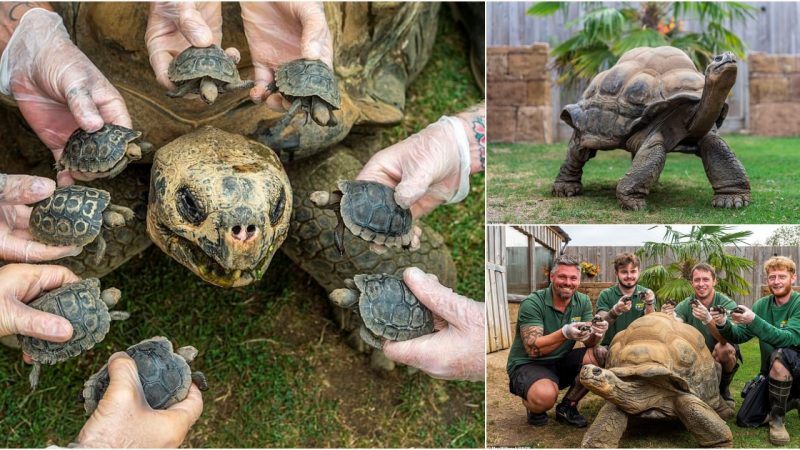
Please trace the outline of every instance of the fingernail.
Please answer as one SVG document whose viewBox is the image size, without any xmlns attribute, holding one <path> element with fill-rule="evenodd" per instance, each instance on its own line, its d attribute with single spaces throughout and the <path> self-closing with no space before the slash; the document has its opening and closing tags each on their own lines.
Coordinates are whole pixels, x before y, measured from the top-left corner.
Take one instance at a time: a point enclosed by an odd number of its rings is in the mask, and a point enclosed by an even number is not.
<svg viewBox="0 0 800 450">
<path fill-rule="evenodd" d="M 37 177 L 31 185 L 31 191 L 34 195 L 41 196 L 45 197 L 51 195 L 55 188 L 55 182 L 49 179 Z"/>
<path fill-rule="evenodd" d="M 54 337 L 71 337 L 72 333 L 69 326 L 62 320 L 55 320 L 49 325 L 48 330 L 49 334 Z"/>
<path fill-rule="evenodd" d="M 408 272 L 408 276 L 412 278 L 415 281 L 419 281 L 425 277 L 426 275 L 423 271 L 418 268 L 414 267 L 412 267 L 407 269 Z"/>
<path fill-rule="evenodd" d="M 72 251 L 65 255 L 68 257 L 76 256 L 82 253 L 83 247 L 77 247 Z"/>
</svg>

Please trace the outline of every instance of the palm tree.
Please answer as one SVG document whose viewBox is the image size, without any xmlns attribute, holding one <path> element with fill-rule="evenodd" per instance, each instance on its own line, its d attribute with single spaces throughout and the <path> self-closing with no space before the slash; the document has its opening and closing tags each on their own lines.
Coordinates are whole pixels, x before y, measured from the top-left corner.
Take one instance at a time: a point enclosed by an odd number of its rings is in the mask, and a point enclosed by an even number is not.
<svg viewBox="0 0 800 450">
<path fill-rule="evenodd" d="M 730 50 L 742 59 L 745 55 L 745 46 L 741 39 L 722 24 L 754 17 L 753 12 L 758 10 L 754 6 L 738 2 L 652 2 L 642 2 L 638 8 L 627 5 L 618 8 L 605 6 L 600 2 L 584 2 L 586 14 L 565 24 L 569 28 L 578 25 L 579 29 L 574 36 L 555 46 L 551 52 L 559 73 L 559 83 L 570 88 L 589 80 L 599 72 L 613 66 L 622 54 L 631 49 L 643 46 L 655 47 L 669 45 L 682 49 L 688 54 L 698 69 L 702 72 L 715 54 Z M 546 16 L 562 11 L 566 17 L 570 2 L 539 2 L 528 8 L 527 15 Z M 683 30 L 683 21 L 687 18 L 698 19 L 700 32 L 687 32 Z"/>
<path fill-rule="evenodd" d="M 691 284 L 691 269 L 696 263 L 705 262 L 716 268 L 717 278 L 717 290 L 729 296 L 750 294 L 750 284 L 739 274 L 743 271 L 752 269 L 754 262 L 748 259 L 726 253 L 724 247 L 728 245 L 738 246 L 745 243 L 745 238 L 751 235 L 751 231 L 733 231 L 731 226 L 693 226 L 687 234 L 667 226 L 663 242 L 648 241 L 635 253 L 642 259 L 648 258 L 662 262 L 667 255 L 672 263 L 652 265 L 643 271 L 640 278 L 641 284 L 653 289 L 658 299 L 679 301 L 694 294 Z"/>
</svg>

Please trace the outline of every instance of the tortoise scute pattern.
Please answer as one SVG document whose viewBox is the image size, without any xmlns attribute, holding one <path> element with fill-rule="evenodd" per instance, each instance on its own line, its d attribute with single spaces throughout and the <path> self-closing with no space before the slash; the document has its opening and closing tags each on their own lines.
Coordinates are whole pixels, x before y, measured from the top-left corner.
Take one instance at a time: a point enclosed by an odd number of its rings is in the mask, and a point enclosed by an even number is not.
<svg viewBox="0 0 800 450">
<path fill-rule="evenodd" d="M 384 185 L 377 183 L 360 181 L 340 182 L 340 188 L 347 194 L 347 198 L 342 201 L 342 214 L 347 216 L 357 225 L 379 234 L 393 237 L 402 236 L 410 232 L 412 228 L 412 218 L 409 210 L 401 208 L 394 200 L 394 190 Z"/>
<path fill-rule="evenodd" d="M 190 48 L 183 52 L 173 61 L 170 72 L 170 76 L 171 80 L 176 82 L 185 81 L 207 76 L 229 83 L 239 81 L 239 76 L 237 68 L 231 59 L 227 57 L 223 51 L 217 46 L 213 46 L 206 48 Z"/>
<path fill-rule="evenodd" d="M 306 97 L 317 96 L 338 110 L 341 105 L 341 99 L 333 72 L 326 64 L 319 60 L 309 60 L 299 59 L 280 66 L 276 72 L 276 84 L 281 93 L 293 97 Z"/>
<path fill-rule="evenodd" d="M 359 304 L 359 311 L 365 324 L 370 331 L 377 336 L 394 341 L 411 339 L 433 332 L 433 319 L 431 311 L 423 306 L 400 278 L 384 274 L 356 275 L 354 279 L 356 285 L 362 293 Z"/>
<path fill-rule="evenodd" d="M 141 136 L 141 132 L 110 124 L 105 124 L 98 132 L 89 133 L 79 128 L 71 135 L 65 147 L 65 152 L 60 163 L 67 169 L 85 172 L 105 172 L 111 170 L 119 160 L 125 157 L 127 144 Z"/>
<path fill-rule="evenodd" d="M 94 240 L 100 232 L 103 221 L 102 213 L 110 202 L 110 196 L 106 191 L 76 185 L 56 189 L 55 193 L 50 197 L 36 204 L 31 212 L 31 233 L 37 241 L 52 245 L 72 245 L 83 246 L 88 244 Z"/>
</svg>

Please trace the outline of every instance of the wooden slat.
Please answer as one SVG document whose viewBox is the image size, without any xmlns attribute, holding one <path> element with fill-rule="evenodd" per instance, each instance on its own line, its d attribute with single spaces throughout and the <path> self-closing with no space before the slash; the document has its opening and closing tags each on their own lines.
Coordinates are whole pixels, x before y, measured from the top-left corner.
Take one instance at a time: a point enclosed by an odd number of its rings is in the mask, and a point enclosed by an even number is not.
<svg viewBox="0 0 800 450">
<path fill-rule="evenodd" d="M 486 333 L 487 351 L 492 352 L 511 347 L 511 335 L 509 314 L 508 310 L 505 263 L 507 260 L 505 238 L 505 225 L 491 225 L 486 227 L 486 254 L 487 260 L 485 266 L 485 293 L 487 313 L 487 324 Z"/>
</svg>

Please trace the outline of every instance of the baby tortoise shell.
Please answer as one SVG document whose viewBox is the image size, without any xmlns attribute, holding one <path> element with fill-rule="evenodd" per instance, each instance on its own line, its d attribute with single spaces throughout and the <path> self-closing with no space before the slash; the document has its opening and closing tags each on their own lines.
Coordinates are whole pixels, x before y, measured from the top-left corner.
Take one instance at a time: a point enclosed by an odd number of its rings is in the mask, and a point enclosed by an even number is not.
<svg viewBox="0 0 800 450">
<path fill-rule="evenodd" d="M 66 144 L 63 155 L 56 164 L 56 169 L 90 173 L 100 173 L 109 172 L 108 176 L 112 178 L 122 172 L 129 162 L 141 159 L 143 150 L 133 141 L 141 137 L 141 132 L 117 125 L 111 124 L 106 124 L 98 131 L 90 133 L 80 128 L 73 132 Z"/>
<path fill-rule="evenodd" d="M 207 390 L 208 386 L 204 375 L 200 372 L 192 372 L 189 365 L 198 354 L 198 350 L 191 346 L 185 346 L 173 351 L 172 343 L 165 337 L 158 336 L 140 342 L 128 348 L 126 352 L 136 363 L 140 381 L 147 401 L 152 409 L 165 409 L 185 399 L 193 381 L 201 391 Z M 107 363 L 85 383 L 82 396 L 86 413 L 91 414 L 96 408 L 108 387 L 110 382 Z"/>
<path fill-rule="evenodd" d="M 124 225 L 134 217 L 133 211 L 128 208 L 111 204 L 108 191 L 77 185 L 57 188 L 52 196 L 33 205 L 29 223 L 30 232 L 35 240 L 44 244 L 62 246 L 86 246 L 94 243 L 95 259 L 99 263 L 105 253 L 106 243 L 101 232 L 103 227 L 112 228 Z"/>
<path fill-rule="evenodd" d="M 277 91 L 288 101 L 292 104 L 284 117 L 274 126 L 280 129 L 284 128 L 290 121 L 299 108 L 305 113 L 305 120 L 307 124 L 309 115 L 318 124 L 322 126 L 334 126 L 339 124 L 332 112 L 341 108 L 341 100 L 336 80 L 332 69 L 326 64 L 319 60 L 298 59 L 279 66 L 275 73 L 275 81 L 268 86 L 269 91 Z"/>
<path fill-rule="evenodd" d="M 364 320 L 359 335 L 367 344 L 377 349 L 382 349 L 384 339 L 395 341 L 404 341 L 434 332 L 433 316 L 430 310 L 419 301 L 399 277 L 386 274 L 361 274 L 345 281 L 346 288 L 334 290 L 330 295 L 331 301 L 339 307 L 352 309 Z"/>
<path fill-rule="evenodd" d="M 337 248 L 344 254 L 343 236 L 345 226 L 352 234 L 370 242 L 390 247 L 410 248 L 413 235 L 413 220 L 410 210 L 402 208 L 394 199 L 394 189 L 377 182 L 367 181 L 338 181 L 339 190 L 331 192 L 318 191 L 311 194 L 311 201 L 319 207 L 333 209 L 336 213 L 339 220 L 335 235 Z"/>
<path fill-rule="evenodd" d="M 119 311 L 109 311 L 120 299 L 121 293 L 116 287 L 100 291 L 100 281 L 96 278 L 88 278 L 78 282 L 66 284 L 30 302 L 28 306 L 38 310 L 64 317 L 72 324 L 73 336 L 67 342 L 51 342 L 28 336 L 18 335 L 21 349 L 33 359 L 34 365 L 29 378 L 32 389 L 36 389 L 42 364 L 53 365 L 85 352 L 104 339 L 110 327 L 110 320 L 126 320 L 130 313 Z"/>
<path fill-rule="evenodd" d="M 188 94 L 199 94 L 206 103 L 213 104 L 220 93 L 230 91 L 250 88 L 254 86 L 254 80 L 241 80 L 235 61 L 231 58 L 218 46 L 214 45 L 208 47 L 189 47 L 177 56 L 171 63 L 168 70 L 168 78 L 178 86 L 175 90 L 167 92 L 168 97 L 182 97 Z"/>
</svg>

